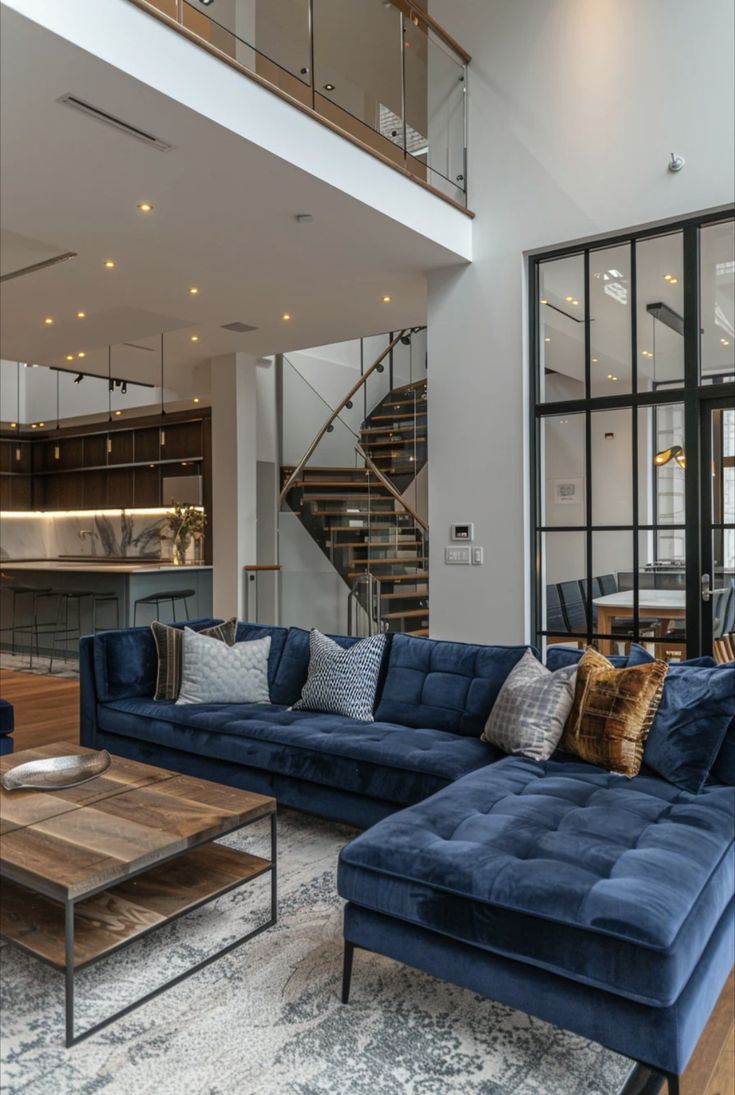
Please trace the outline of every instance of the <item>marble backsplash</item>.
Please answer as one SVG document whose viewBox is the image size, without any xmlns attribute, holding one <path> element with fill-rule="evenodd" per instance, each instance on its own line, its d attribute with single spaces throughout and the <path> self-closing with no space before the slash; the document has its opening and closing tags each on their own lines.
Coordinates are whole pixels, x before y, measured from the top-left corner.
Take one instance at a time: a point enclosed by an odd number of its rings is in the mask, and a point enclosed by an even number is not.
<svg viewBox="0 0 735 1095">
<path fill-rule="evenodd" d="M 168 560 L 172 554 L 172 541 L 170 532 L 165 525 L 166 510 L 152 511 L 127 511 L 56 514 L 28 513 L 4 513 L 0 519 L 0 560 L 11 561 L 81 557 L 92 559 L 113 559 Z M 187 553 L 187 561 L 194 561 L 194 544 Z"/>
</svg>

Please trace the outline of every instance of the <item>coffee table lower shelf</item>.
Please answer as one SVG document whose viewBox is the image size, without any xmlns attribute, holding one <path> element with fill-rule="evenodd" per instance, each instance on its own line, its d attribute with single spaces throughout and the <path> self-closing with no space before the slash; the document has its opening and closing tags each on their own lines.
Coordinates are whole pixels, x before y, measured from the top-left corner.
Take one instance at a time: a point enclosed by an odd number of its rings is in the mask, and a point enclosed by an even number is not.
<svg viewBox="0 0 735 1095">
<path fill-rule="evenodd" d="M 276 871 L 276 814 L 271 815 L 271 860 L 214 843 L 203 844 L 86 898 L 62 904 L 6 878 L 2 879 L 2 899 L 0 903 L 0 936 L 66 975 L 66 1045 L 71 1047 L 220 958 L 276 923 L 277 917 Z M 157 988 L 77 1035 L 74 1026 L 74 974 L 156 929 L 267 873 L 271 873 L 271 904 L 269 920 Z"/>
</svg>

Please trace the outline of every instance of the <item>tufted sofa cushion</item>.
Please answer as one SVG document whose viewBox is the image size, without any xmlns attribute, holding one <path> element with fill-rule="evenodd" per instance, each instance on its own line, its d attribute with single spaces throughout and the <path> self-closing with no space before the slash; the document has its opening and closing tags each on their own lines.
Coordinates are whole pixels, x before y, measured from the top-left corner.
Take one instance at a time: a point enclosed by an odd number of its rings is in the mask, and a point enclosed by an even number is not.
<svg viewBox="0 0 735 1095">
<path fill-rule="evenodd" d="M 420 801 L 461 776 L 498 759 L 501 753 L 483 742 L 433 730 L 358 721 L 339 716 L 308 711 L 294 711 L 273 705 L 182 705 L 139 698 L 128 698 L 97 707 L 100 729 L 144 741 L 265 770 L 403 805 Z"/>
<path fill-rule="evenodd" d="M 653 1006 L 667 1006 L 676 1001 L 733 894 L 733 788 L 715 787 L 694 795 L 646 774 L 627 781 L 593 766 L 572 760 L 539 762 L 513 757 L 471 774 L 426 801 L 383 820 L 348 845 L 341 853 L 338 884 L 341 897 L 365 907 Z"/>
<path fill-rule="evenodd" d="M 494 702 L 507 676 L 529 647 L 523 646 L 484 646 L 432 640 L 395 634 L 391 645 L 383 690 L 375 714 L 376 720 L 397 723 L 412 727 L 430 727 L 456 734 L 480 736 Z"/>
</svg>

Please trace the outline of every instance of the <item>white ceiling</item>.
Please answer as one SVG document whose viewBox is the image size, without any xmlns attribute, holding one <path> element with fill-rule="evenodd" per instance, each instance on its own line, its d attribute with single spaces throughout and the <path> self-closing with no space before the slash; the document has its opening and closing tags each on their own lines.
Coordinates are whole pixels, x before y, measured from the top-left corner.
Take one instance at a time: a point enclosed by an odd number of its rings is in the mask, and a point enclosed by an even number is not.
<svg viewBox="0 0 735 1095">
<path fill-rule="evenodd" d="M 425 271 L 457 261 L 447 250 L 331 186 L 276 157 L 4 7 L 2 11 L 2 165 L 0 221 L 3 231 L 3 271 L 62 252 L 75 251 L 79 257 L 1 285 L 0 356 L 103 373 L 107 370 L 107 343 L 115 343 L 116 372 L 131 379 L 151 379 L 153 353 L 119 345 L 131 342 L 157 350 L 160 330 L 166 330 L 167 367 L 196 363 L 236 350 L 258 354 L 308 347 L 425 321 Z M 69 91 L 175 145 L 171 152 L 158 152 L 55 101 Z M 258 330 L 240 336 L 220 329 L 235 320 L 251 324 Z M 143 200 L 154 203 L 155 212 L 142 216 L 135 206 Z M 299 225 L 295 214 L 311 212 L 314 223 Z M 106 258 L 115 259 L 115 270 L 104 269 Z M 83 350 L 85 359 L 65 360 Z"/>
</svg>

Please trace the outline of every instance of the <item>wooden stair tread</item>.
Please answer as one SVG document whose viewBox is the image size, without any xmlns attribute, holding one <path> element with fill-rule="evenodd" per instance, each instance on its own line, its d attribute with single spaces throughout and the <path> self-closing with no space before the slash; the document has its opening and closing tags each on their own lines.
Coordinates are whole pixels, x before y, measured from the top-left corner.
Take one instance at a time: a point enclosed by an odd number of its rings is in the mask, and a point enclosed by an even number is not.
<svg viewBox="0 0 735 1095">
<path fill-rule="evenodd" d="M 412 600 L 421 599 L 428 600 L 429 596 L 428 589 L 421 591 L 408 591 L 385 593 L 381 593 L 381 601 L 408 600 Z M 425 610 L 428 612 L 428 605 Z"/>
<path fill-rule="evenodd" d="M 375 414 L 370 416 L 370 421 L 397 421 L 403 419 L 415 418 L 415 415 L 411 412 L 399 412 L 401 413 L 387 414 Z M 428 412 L 424 411 L 418 411 L 417 416 L 425 415 Z"/>
<path fill-rule="evenodd" d="M 401 547 L 423 546 L 423 541 L 414 539 L 410 540 L 401 539 L 397 542 L 393 541 L 386 542 L 374 541 L 343 541 L 327 540 L 327 546 L 341 548 L 361 548 L 390 550 Z"/>
<path fill-rule="evenodd" d="M 410 609 L 402 611 L 397 611 L 381 614 L 381 619 L 387 620 L 417 618 L 427 617 L 429 613 L 428 605 L 426 608 Z"/>
<path fill-rule="evenodd" d="M 411 382 L 405 385 L 392 389 L 390 394 L 397 394 L 422 388 L 426 390 L 428 383 L 428 378 L 424 377 L 423 379 Z"/>
<path fill-rule="evenodd" d="M 409 422 L 404 425 L 398 426 L 391 428 L 386 426 L 372 427 L 367 427 L 361 428 L 361 434 L 382 434 L 394 432 L 400 432 L 410 430 L 413 428 Z"/>
<path fill-rule="evenodd" d="M 413 442 L 426 441 L 428 435 L 424 434 L 418 434 L 414 435 L 410 434 L 403 438 L 383 439 L 367 440 L 363 442 L 363 447 L 375 448 L 382 447 L 401 447 L 409 444 Z"/>
<path fill-rule="evenodd" d="M 425 560 L 417 555 L 413 557 L 398 557 L 378 559 L 354 559 L 353 562 L 357 564 L 365 562 L 369 562 L 376 566 L 391 566 L 402 565 L 406 566 L 415 565 L 425 565 Z"/>
<path fill-rule="evenodd" d="M 381 582 L 396 582 L 409 581 L 413 582 L 424 581 L 428 579 L 428 573 L 418 571 L 412 574 L 385 575 L 380 577 Z M 352 571 L 348 573 L 348 577 L 353 578 L 360 576 L 368 572 L 364 569 L 356 571 Z"/>
</svg>

